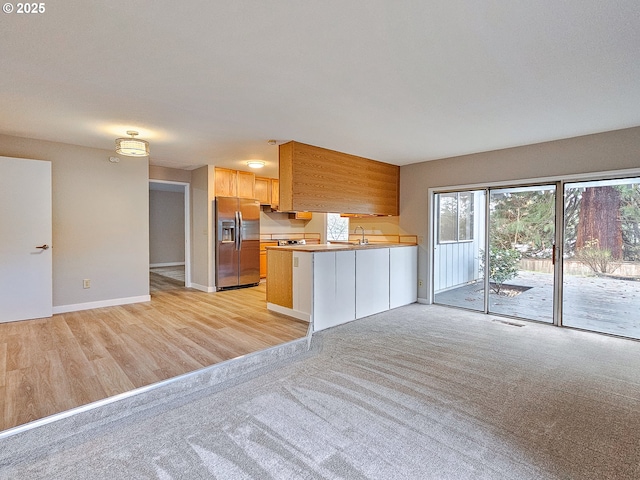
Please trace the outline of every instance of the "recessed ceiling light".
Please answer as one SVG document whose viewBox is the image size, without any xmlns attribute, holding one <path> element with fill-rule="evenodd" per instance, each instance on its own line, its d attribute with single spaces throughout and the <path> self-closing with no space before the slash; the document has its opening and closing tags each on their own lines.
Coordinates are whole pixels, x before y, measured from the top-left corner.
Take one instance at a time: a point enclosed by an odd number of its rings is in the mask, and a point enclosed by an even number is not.
<svg viewBox="0 0 640 480">
<path fill-rule="evenodd" d="M 246 162 L 247 166 L 248 166 L 251 168 L 262 168 L 265 166 L 265 162 L 264 161 L 256 160 L 251 160 Z"/>
</svg>

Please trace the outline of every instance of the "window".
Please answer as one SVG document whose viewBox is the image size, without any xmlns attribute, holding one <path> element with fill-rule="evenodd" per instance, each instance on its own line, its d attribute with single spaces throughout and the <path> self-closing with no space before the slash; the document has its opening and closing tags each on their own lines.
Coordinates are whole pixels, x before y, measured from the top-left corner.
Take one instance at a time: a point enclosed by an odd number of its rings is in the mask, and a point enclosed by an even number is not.
<svg viewBox="0 0 640 480">
<path fill-rule="evenodd" d="M 342 217 L 337 213 L 327 213 L 327 241 L 348 241 L 349 237 L 349 217 Z"/>
<path fill-rule="evenodd" d="M 438 243 L 473 241 L 474 219 L 474 209 L 473 192 L 454 192 L 456 193 L 438 194 L 438 223 L 439 227 L 438 234 Z"/>
</svg>

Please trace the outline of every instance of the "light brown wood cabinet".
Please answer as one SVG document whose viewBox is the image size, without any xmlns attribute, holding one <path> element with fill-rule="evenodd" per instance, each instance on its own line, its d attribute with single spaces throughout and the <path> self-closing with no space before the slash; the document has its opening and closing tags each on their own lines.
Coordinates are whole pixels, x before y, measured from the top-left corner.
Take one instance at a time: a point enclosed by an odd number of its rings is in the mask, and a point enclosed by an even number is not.
<svg viewBox="0 0 640 480">
<path fill-rule="evenodd" d="M 266 246 L 276 246 L 279 244 L 276 242 L 260 242 L 260 278 L 266 278 L 267 274 L 267 257 Z"/>
<path fill-rule="evenodd" d="M 233 170 L 216 167 L 214 170 L 215 174 L 215 196 L 237 197 L 237 172 Z"/>
<path fill-rule="evenodd" d="M 271 186 L 272 179 L 268 178 L 260 177 L 255 177 L 255 198 L 259 200 L 261 205 L 272 205 L 272 184 Z"/>
<path fill-rule="evenodd" d="M 267 255 L 268 270 L 274 273 L 267 277 L 267 302 L 283 306 L 289 308 L 293 308 L 293 288 L 292 275 L 293 255 L 293 251 L 288 251 L 270 250 Z"/>
<path fill-rule="evenodd" d="M 279 210 L 279 198 L 280 194 L 279 191 L 279 180 L 277 179 L 271 179 L 271 203 L 272 209 L 277 210 Z"/>
<path fill-rule="evenodd" d="M 251 172 L 237 171 L 237 196 L 242 198 L 255 199 L 255 174 Z"/>
<path fill-rule="evenodd" d="M 245 198 L 255 198 L 255 174 L 250 172 L 239 171 L 223 168 L 215 167 L 215 196 L 225 196 Z"/>
<path fill-rule="evenodd" d="M 289 218 L 291 219 L 302 220 L 311 220 L 312 218 L 312 212 L 293 212 L 289 214 Z"/>
<path fill-rule="evenodd" d="M 399 215 L 399 167 L 394 165 L 292 141 L 279 146 L 279 209 L 283 211 L 338 212 L 375 215 Z"/>
</svg>

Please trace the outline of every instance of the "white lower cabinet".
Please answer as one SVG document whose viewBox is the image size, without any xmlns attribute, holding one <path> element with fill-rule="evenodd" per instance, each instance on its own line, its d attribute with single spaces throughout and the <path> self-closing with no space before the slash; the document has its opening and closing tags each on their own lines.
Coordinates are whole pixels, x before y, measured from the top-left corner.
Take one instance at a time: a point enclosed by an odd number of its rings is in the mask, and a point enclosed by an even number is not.
<svg viewBox="0 0 640 480">
<path fill-rule="evenodd" d="M 384 311 L 389 310 L 389 267 L 389 248 L 370 248 L 364 249 L 356 250 L 356 318 L 360 318 Z"/>
<path fill-rule="evenodd" d="M 393 308 L 417 302 L 417 246 L 408 246 L 400 248 L 390 248 L 390 271 L 389 308 Z"/>
<path fill-rule="evenodd" d="M 322 251 L 294 251 L 292 281 L 293 308 L 270 307 L 280 312 L 313 322 L 313 331 L 317 331 L 415 302 L 417 298 L 417 246 L 388 248 L 380 247 L 369 247 L 350 250 Z"/>
<path fill-rule="evenodd" d="M 317 331 L 356 319 L 356 251 L 338 251 L 336 252 L 315 252 L 313 262 L 313 330 Z"/>
<path fill-rule="evenodd" d="M 293 297 L 293 311 L 303 314 L 295 318 L 300 318 L 306 315 L 306 319 L 310 318 L 311 314 L 313 294 L 312 287 L 313 258 L 312 254 L 307 253 L 293 252 L 293 261 L 292 284 L 294 285 L 292 293 Z"/>
</svg>

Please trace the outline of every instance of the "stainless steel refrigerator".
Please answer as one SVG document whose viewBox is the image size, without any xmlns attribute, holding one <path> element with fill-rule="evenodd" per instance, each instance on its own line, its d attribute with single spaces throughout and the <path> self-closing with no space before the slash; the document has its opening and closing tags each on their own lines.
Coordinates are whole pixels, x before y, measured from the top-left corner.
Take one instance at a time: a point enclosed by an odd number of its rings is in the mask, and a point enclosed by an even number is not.
<svg viewBox="0 0 640 480">
<path fill-rule="evenodd" d="M 257 285 L 260 280 L 260 253 L 259 249 L 260 235 L 260 204 L 258 200 L 247 199 L 232 197 L 216 197 L 215 204 L 216 244 L 216 260 L 215 281 L 217 290 L 245 286 Z"/>
</svg>

